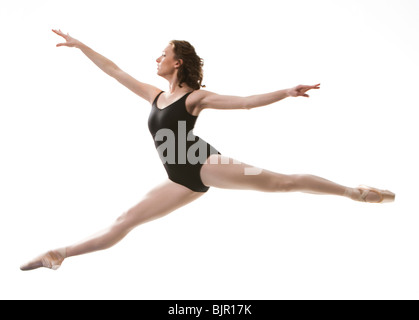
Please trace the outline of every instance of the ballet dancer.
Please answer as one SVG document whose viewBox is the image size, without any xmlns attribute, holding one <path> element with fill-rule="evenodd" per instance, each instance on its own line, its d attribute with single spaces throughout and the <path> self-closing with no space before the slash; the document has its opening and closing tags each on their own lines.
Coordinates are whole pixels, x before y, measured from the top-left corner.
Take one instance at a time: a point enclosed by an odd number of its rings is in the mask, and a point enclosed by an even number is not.
<svg viewBox="0 0 419 320">
<path fill-rule="evenodd" d="M 222 95 L 201 89 L 203 76 L 203 61 L 196 53 L 194 48 L 189 42 L 174 40 L 169 43 L 157 59 L 157 74 L 168 81 L 168 91 L 165 92 L 154 86 L 137 80 L 122 70 L 114 63 L 81 42 L 60 30 L 51 30 L 66 40 L 56 46 L 76 47 L 104 72 L 151 104 L 151 110 L 148 121 L 149 129 L 160 157 L 167 172 L 168 179 L 153 189 L 142 198 L 140 202 L 125 212 L 108 228 L 79 243 L 49 251 L 21 266 L 21 270 L 30 270 L 42 267 L 57 270 L 66 258 L 106 249 L 116 244 L 132 230 L 141 224 L 164 216 L 204 195 L 210 187 L 229 189 L 254 190 L 264 192 L 298 192 L 342 196 L 357 201 L 372 203 L 394 202 L 395 194 L 389 191 L 365 186 L 347 187 L 313 175 L 303 174 L 286 175 L 254 167 L 223 155 L 202 139 L 193 134 L 193 129 L 198 116 L 206 108 L 222 110 L 241 109 L 249 109 L 265 106 L 290 97 L 309 97 L 308 90 L 320 89 L 320 84 L 312 85 L 299 85 L 295 87 L 274 92 L 243 97 Z"/>
</svg>

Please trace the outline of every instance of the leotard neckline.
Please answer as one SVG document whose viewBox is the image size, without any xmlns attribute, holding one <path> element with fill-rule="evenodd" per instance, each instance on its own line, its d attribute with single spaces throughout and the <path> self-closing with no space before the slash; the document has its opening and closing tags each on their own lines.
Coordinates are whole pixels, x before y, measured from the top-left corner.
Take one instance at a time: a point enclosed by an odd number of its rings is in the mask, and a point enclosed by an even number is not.
<svg viewBox="0 0 419 320">
<path fill-rule="evenodd" d="M 156 97 L 155 102 L 153 104 L 158 110 L 162 111 L 170 107 L 180 101 L 186 96 L 193 92 L 194 91 L 188 92 L 178 99 L 171 103 L 167 106 L 164 108 L 159 108 L 157 105 L 158 100 L 160 96 L 164 91 L 161 91 Z"/>
</svg>

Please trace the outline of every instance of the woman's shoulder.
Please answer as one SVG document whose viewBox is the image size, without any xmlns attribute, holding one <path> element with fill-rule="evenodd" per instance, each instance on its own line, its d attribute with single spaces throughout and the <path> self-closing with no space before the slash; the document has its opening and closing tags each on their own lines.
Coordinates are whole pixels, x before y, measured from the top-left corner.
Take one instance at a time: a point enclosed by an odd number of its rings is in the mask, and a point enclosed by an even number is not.
<svg viewBox="0 0 419 320">
<path fill-rule="evenodd" d="M 190 97 L 191 102 L 199 103 L 200 102 L 205 98 L 209 96 L 214 94 L 214 93 L 207 90 L 199 89 L 200 90 L 195 90 L 191 92 Z"/>
<path fill-rule="evenodd" d="M 186 107 L 189 113 L 197 117 L 202 110 L 202 102 L 205 98 L 210 92 L 206 90 L 198 89 L 200 90 L 195 90 L 190 93 L 186 101 Z"/>
</svg>

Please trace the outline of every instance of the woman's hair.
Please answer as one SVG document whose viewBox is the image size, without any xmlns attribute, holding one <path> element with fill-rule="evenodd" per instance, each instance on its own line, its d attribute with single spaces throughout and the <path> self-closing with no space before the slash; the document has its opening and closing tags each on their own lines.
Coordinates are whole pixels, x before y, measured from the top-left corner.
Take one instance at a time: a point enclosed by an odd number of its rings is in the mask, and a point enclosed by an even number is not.
<svg viewBox="0 0 419 320">
<path fill-rule="evenodd" d="M 183 87 L 180 84 L 185 83 L 194 90 L 198 90 L 202 87 L 206 87 L 202 85 L 203 73 L 203 60 L 197 55 L 193 46 L 189 42 L 177 40 L 173 40 L 169 43 L 172 44 L 176 60 L 177 59 L 182 59 L 183 63 L 178 69 L 178 73 L 179 87 Z"/>
</svg>

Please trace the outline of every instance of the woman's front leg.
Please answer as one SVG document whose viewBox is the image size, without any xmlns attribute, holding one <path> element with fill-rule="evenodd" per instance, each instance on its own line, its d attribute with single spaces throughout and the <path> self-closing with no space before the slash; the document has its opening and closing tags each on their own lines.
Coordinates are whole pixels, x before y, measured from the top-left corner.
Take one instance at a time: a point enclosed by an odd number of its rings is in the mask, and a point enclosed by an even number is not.
<svg viewBox="0 0 419 320">
<path fill-rule="evenodd" d="M 109 248 L 116 244 L 121 240 L 133 229 L 139 225 L 164 216 L 193 201 L 204 194 L 195 192 L 183 186 L 169 180 L 152 190 L 136 205 L 124 213 L 110 226 L 104 230 L 85 240 L 70 246 L 50 251 L 43 255 L 20 267 L 23 271 L 44 267 L 55 269 L 59 267 L 65 258 L 71 257 Z"/>
</svg>

